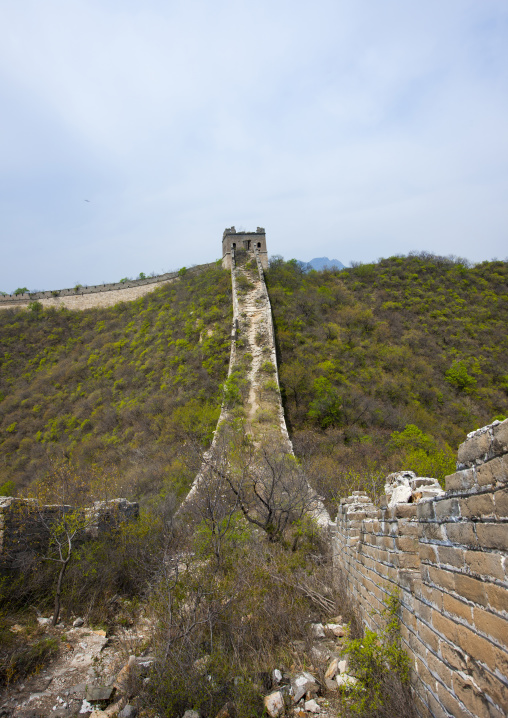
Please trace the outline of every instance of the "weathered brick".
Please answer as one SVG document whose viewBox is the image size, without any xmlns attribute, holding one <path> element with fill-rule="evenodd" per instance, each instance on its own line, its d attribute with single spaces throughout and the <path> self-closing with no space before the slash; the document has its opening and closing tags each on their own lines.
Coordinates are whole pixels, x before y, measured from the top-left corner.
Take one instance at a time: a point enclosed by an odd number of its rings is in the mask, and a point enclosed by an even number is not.
<svg viewBox="0 0 508 718">
<path fill-rule="evenodd" d="M 459 649 L 451 644 L 445 639 L 441 639 L 439 648 L 442 658 L 452 669 L 466 671 L 467 669 L 467 664 L 466 655 Z"/>
<path fill-rule="evenodd" d="M 438 653 L 439 647 L 439 637 L 433 629 L 419 621 L 417 628 L 417 636 L 422 642 L 426 646 L 430 647 L 434 653 Z"/>
<path fill-rule="evenodd" d="M 459 673 L 455 673 L 453 677 L 453 690 L 458 699 L 465 705 L 475 718 L 489 718 L 488 702 L 485 696 L 477 688 L 469 677 L 464 677 Z M 455 717 L 455 712 L 451 714 Z"/>
<path fill-rule="evenodd" d="M 434 509 L 437 520 L 443 520 L 449 518 L 456 518 L 460 516 L 459 505 L 457 498 L 445 498 L 443 499 L 439 498 L 435 500 L 435 505 Z"/>
<path fill-rule="evenodd" d="M 496 578 L 504 580 L 503 558 L 500 554 L 483 551 L 466 550 L 464 555 L 466 567 L 472 572 L 484 576 Z"/>
<path fill-rule="evenodd" d="M 422 622 L 430 623 L 431 621 L 432 610 L 433 610 L 431 606 L 424 602 L 418 599 L 415 599 L 415 613 Z"/>
<path fill-rule="evenodd" d="M 480 580 L 474 578 L 463 574 L 455 574 L 455 589 L 456 593 L 468 600 L 472 601 L 481 605 L 486 606 L 487 604 L 487 599 L 485 587 L 485 583 Z"/>
<path fill-rule="evenodd" d="M 410 537 L 400 537 L 395 539 L 395 543 L 396 547 L 399 551 L 415 553 L 417 549 L 418 543 L 417 541 Z"/>
<path fill-rule="evenodd" d="M 419 521 L 423 521 L 432 520 L 435 518 L 434 511 L 434 501 L 429 500 L 427 501 L 422 501 L 416 504 L 417 508 L 417 516 Z"/>
<path fill-rule="evenodd" d="M 504 454 L 508 453 L 508 418 L 501 423 L 493 428 L 493 436 L 492 447 L 493 451 L 497 454 Z"/>
<path fill-rule="evenodd" d="M 427 695 L 427 704 L 429 708 L 431 717 L 434 718 L 450 718 L 450 713 L 444 708 L 442 704 L 434 694 L 429 691 Z"/>
<path fill-rule="evenodd" d="M 436 631 L 444 637 L 454 643 L 457 643 L 457 623 L 444 615 L 438 611 L 434 611 L 432 618 L 432 624 Z"/>
<path fill-rule="evenodd" d="M 498 482 L 502 483 L 506 482 L 508 475 L 508 456 L 497 457 L 477 467 L 476 472 L 477 484 L 481 487 L 494 484 Z"/>
<path fill-rule="evenodd" d="M 435 545 L 423 543 L 419 543 L 418 550 L 419 556 L 421 561 L 427 561 L 433 563 L 437 563 L 437 549 Z"/>
<path fill-rule="evenodd" d="M 421 526 L 421 537 L 428 541 L 441 541 L 445 540 L 445 536 L 444 527 L 442 524 L 434 523 L 423 523 Z"/>
<path fill-rule="evenodd" d="M 427 666 L 420 656 L 415 656 L 415 669 L 422 683 L 428 686 L 435 684 L 435 680 L 432 676 Z"/>
<path fill-rule="evenodd" d="M 419 531 L 418 522 L 415 520 L 411 521 L 403 521 L 399 522 L 398 531 L 398 535 L 402 537 L 412 537 L 417 538 Z"/>
<path fill-rule="evenodd" d="M 427 699 L 426 703 L 429 707 L 430 713 L 431 718 L 450 718 L 450 715 L 436 695 L 428 690 L 426 698 Z M 435 680 L 433 688 L 437 693 L 437 683 Z M 428 716 L 424 714 L 425 718 L 428 718 Z"/>
<path fill-rule="evenodd" d="M 504 646 L 508 646 L 508 620 L 495 615 L 489 611 L 476 607 L 474 609 L 474 620 L 477 630 L 485 634 L 490 637 L 496 642 Z"/>
<path fill-rule="evenodd" d="M 472 607 L 468 604 L 455 598 L 449 594 L 445 593 L 443 596 L 443 609 L 445 612 L 457 617 L 465 620 L 472 624 Z"/>
<path fill-rule="evenodd" d="M 482 547 L 508 551 L 508 529 L 507 524 L 481 523 L 477 523 L 475 528 L 478 540 Z"/>
<path fill-rule="evenodd" d="M 453 718 L 484 718 L 484 716 L 477 716 L 473 713 L 469 712 L 457 699 L 452 693 L 452 689 L 447 688 L 441 684 L 437 685 L 438 698 L 448 712 L 448 716 L 453 716 Z"/>
<path fill-rule="evenodd" d="M 508 653 L 504 650 L 497 647 L 493 643 L 465 625 L 458 625 L 454 635 L 451 640 L 468 655 L 475 660 L 485 664 L 492 671 L 504 675 L 508 675 Z"/>
<path fill-rule="evenodd" d="M 466 518 L 474 518 L 494 515 L 494 506 L 492 494 L 489 493 L 485 494 L 476 494 L 464 499 L 459 499 L 461 515 Z"/>
<path fill-rule="evenodd" d="M 490 703 L 489 704 L 489 718 L 506 718 L 506 710 L 498 708 L 498 707 Z M 504 705 L 508 705 L 508 700 L 504 700 Z M 489 696 L 490 698 L 490 694 L 488 694 Z"/>
<path fill-rule="evenodd" d="M 420 563 L 419 558 L 416 554 L 410 553 L 401 553 L 396 556 L 396 562 L 400 569 L 417 569 Z"/>
<path fill-rule="evenodd" d="M 445 589 L 451 591 L 455 590 L 455 578 L 460 575 L 443 568 L 439 568 L 434 566 L 429 566 L 429 577 L 432 583 L 442 589 Z"/>
<path fill-rule="evenodd" d="M 508 612 L 508 590 L 506 587 L 491 583 L 486 583 L 485 587 L 488 603 L 491 609 L 498 611 L 503 611 Z"/>
<path fill-rule="evenodd" d="M 491 441 L 489 433 L 487 432 L 475 436 L 459 445 L 457 459 L 458 463 L 464 465 L 471 465 L 484 458 L 488 453 Z"/>
<path fill-rule="evenodd" d="M 448 546 L 439 546 L 438 550 L 439 562 L 443 564 L 447 564 L 458 568 L 462 568 L 464 564 L 464 550 L 462 547 Z"/>
<path fill-rule="evenodd" d="M 457 523 L 448 523 L 445 527 L 446 536 L 451 542 L 465 546 L 476 546 L 478 542 L 472 523 L 459 522 Z"/>
<path fill-rule="evenodd" d="M 472 468 L 461 470 L 445 477 L 445 481 L 446 491 L 467 491 L 475 485 L 475 470 Z"/>
<path fill-rule="evenodd" d="M 480 688 L 491 700 L 496 705 L 505 709 L 502 713 L 502 718 L 506 718 L 507 713 L 506 708 L 508 705 L 508 687 L 504 681 L 498 676 L 493 675 L 489 672 L 484 670 L 477 662 L 470 662 L 469 670 L 468 672 Z M 500 714 L 494 708 L 492 704 L 488 704 L 491 718 L 498 718 Z"/>
<path fill-rule="evenodd" d="M 419 571 L 407 566 L 401 566 L 401 570 L 399 572 L 398 580 L 398 584 L 401 589 L 406 592 L 410 592 L 412 598 L 414 590 L 414 583 L 418 580 L 420 580 L 420 575 Z M 419 569 L 419 559 L 420 558 L 416 557 L 417 564 L 415 569 Z"/>
<path fill-rule="evenodd" d="M 427 655 L 427 664 L 430 671 L 438 676 L 444 684 L 451 687 L 452 685 L 452 673 L 449 667 L 437 656 L 433 653 L 429 651 Z"/>
<path fill-rule="evenodd" d="M 394 508 L 393 514 L 394 518 L 411 518 L 416 517 L 417 513 L 417 504 L 396 504 Z"/>
<path fill-rule="evenodd" d="M 501 518 L 505 518 L 508 517 L 508 488 L 504 488 L 494 493 L 495 515 Z"/>
<path fill-rule="evenodd" d="M 432 606 L 435 610 L 442 611 L 442 600 L 443 594 L 442 590 L 429 586 L 424 583 L 422 583 L 420 587 L 421 596 L 424 602 L 426 602 Z"/>
</svg>

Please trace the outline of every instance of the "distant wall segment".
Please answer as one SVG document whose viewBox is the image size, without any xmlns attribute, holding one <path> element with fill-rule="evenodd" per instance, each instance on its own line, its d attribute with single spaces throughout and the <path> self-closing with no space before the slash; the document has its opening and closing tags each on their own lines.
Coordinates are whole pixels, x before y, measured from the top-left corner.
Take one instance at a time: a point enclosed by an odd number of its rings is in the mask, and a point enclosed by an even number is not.
<svg viewBox="0 0 508 718">
<path fill-rule="evenodd" d="M 114 283 L 92 286 L 81 286 L 74 289 L 66 289 L 32 293 L 17 296 L 13 295 L 0 296 L 0 309 L 11 309 L 17 307 L 26 308 L 32 301 L 38 301 L 45 307 L 65 307 L 69 309 L 78 311 L 92 308 L 112 306 L 120 302 L 132 301 L 152 291 L 158 287 L 174 281 L 182 274 L 177 271 L 138 280 L 130 280 L 124 283 Z M 216 266 L 216 262 L 193 266 L 185 271 L 191 273 L 200 272 Z"/>
<path fill-rule="evenodd" d="M 459 448 L 457 472 L 446 478 L 446 491 L 433 498 L 378 508 L 363 491 L 341 501 L 334 539 L 334 563 L 365 623 L 375 631 L 381 624 L 380 610 L 389 591 L 396 589 L 401 595 L 401 636 L 412 661 L 414 684 L 420 715 L 438 718 L 503 718 L 508 712 L 508 419 L 471 433 Z"/>
</svg>

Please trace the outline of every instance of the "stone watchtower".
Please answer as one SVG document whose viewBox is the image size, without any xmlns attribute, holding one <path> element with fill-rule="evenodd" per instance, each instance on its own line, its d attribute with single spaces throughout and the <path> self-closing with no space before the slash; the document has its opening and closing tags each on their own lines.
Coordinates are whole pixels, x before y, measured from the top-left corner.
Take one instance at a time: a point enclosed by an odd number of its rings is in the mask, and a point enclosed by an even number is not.
<svg viewBox="0 0 508 718">
<path fill-rule="evenodd" d="M 256 247 L 259 253 L 262 266 L 264 269 L 268 269 L 268 260 L 265 229 L 260 227 L 257 228 L 256 232 L 244 232 L 246 231 L 237 232 L 234 226 L 224 229 L 222 244 L 222 264 L 225 269 L 231 269 L 231 248 L 238 249 L 254 250 Z"/>
</svg>

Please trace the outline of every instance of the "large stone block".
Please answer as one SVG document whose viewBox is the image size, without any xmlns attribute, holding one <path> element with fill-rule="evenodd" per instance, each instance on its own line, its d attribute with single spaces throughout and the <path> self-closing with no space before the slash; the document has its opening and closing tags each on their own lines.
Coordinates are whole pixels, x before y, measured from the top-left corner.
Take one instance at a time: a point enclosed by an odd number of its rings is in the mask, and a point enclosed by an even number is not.
<svg viewBox="0 0 508 718">
<path fill-rule="evenodd" d="M 479 607 L 474 607 L 474 621 L 476 629 L 480 632 L 490 637 L 495 642 L 504 647 L 508 646 L 508 620 L 498 616 L 489 611 Z"/>
<path fill-rule="evenodd" d="M 485 583 L 481 580 L 462 574 L 455 574 L 455 590 L 457 594 L 474 603 L 486 606 L 488 602 L 485 587 Z"/>
<path fill-rule="evenodd" d="M 495 454 L 499 455 L 508 453 L 508 418 L 499 424 L 493 427 L 492 432 L 493 433 L 492 448 Z"/>
<path fill-rule="evenodd" d="M 459 705 L 453 705 L 453 712 L 450 714 L 454 716 L 467 716 L 469 713 L 476 718 L 490 718 L 489 706 L 486 698 L 477 685 L 473 682 L 469 676 L 465 676 L 455 673 L 453 677 L 453 691 L 457 699 L 460 700 L 463 706 L 467 706 L 467 712 Z M 446 708 L 449 709 L 447 705 L 445 701 Z M 456 712 L 459 708 L 460 712 Z"/>
<path fill-rule="evenodd" d="M 475 485 L 476 479 L 474 468 L 468 468 L 445 477 L 446 490 L 449 492 L 457 492 L 468 491 Z"/>
<path fill-rule="evenodd" d="M 465 566 L 471 572 L 483 577 L 505 580 L 505 573 L 503 567 L 503 556 L 496 552 L 489 552 L 481 550 L 467 550 L 464 552 Z"/>
<path fill-rule="evenodd" d="M 490 450 L 491 438 L 488 430 L 481 433 L 476 434 L 469 438 L 459 446 L 457 460 L 459 465 L 466 467 L 485 461 Z"/>
<path fill-rule="evenodd" d="M 508 518 L 508 488 L 504 488 L 495 492 L 493 496 L 494 500 L 495 510 L 495 515 L 500 518 Z"/>
<path fill-rule="evenodd" d="M 471 522 L 458 522 L 456 523 L 449 523 L 445 525 L 445 533 L 448 540 L 453 543 L 461 545 L 474 547 L 478 545 L 478 540 Z"/>
<path fill-rule="evenodd" d="M 494 458 L 481 465 L 476 468 L 476 479 L 479 487 L 494 485 L 500 483 L 506 483 L 508 480 L 508 455 L 502 455 Z"/>
<path fill-rule="evenodd" d="M 491 523 L 476 523 L 476 534 L 480 545 L 485 548 L 490 548 L 504 551 L 508 551 L 508 528 L 506 523 L 501 523 L 497 524 Z"/>
<path fill-rule="evenodd" d="M 508 600 L 508 589 L 504 586 L 492 583 L 486 583 L 485 588 L 488 601 L 488 604 L 492 610 L 507 612 Z"/>
<path fill-rule="evenodd" d="M 463 518 L 475 518 L 490 517 L 494 516 L 494 507 L 493 498 L 491 493 L 485 493 L 483 494 L 475 494 L 466 498 L 462 498 L 458 500 L 460 505 L 460 511 Z"/>
<path fill-rule="evenodd" d="M 439 563 L 452 566 L 458 568 L 463 568 L 464 564 L 464 547 L 448 546 L 439 546 L 438 549 Z"/>
<path fill-rule="evenodd" d="M 457 518 L 460 516 L 459 503 L 457 498 L 445 498 L 443 499 L 436 499 L 434 508 L 436 519 L 443 520 Z"/>
<path fill-rule="evenodd" d="M 454 598 L 452 595 L 445 593 L 443 596 L 443 610 L 453 618 L 457 617 L 458 618 L 466 621 L 471 624 L 473 623 L 472 616 L 472 607 L 467 603 Z"/>
</svg>

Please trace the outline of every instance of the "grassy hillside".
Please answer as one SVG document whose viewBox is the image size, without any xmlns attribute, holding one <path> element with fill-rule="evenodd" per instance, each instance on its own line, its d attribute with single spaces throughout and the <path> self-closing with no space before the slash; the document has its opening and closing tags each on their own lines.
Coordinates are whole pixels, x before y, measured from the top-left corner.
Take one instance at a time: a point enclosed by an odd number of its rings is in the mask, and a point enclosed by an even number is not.
<svg viewBox="0 0 508 718">
<path fill-rule="evenodd" d="M 43 310 L 40 304 L 34 302 L 29 310 L 5 310 L 0 313 L 0 487 L 11 481 L 18 489 L 47 472 L 49 458 L 65 456 L 82 472 L 96 464 L 115 474 L 126 492 L 137 495 L 164 487 L 184 487 L 192 477 L 192 469 L 182 460 L 184 453 L 182 431 L 188 432 L 204 444 L 208 443 L 218 417 L 221 400 L 219 386 L 227 374 L 231 312 L 230 275 L 218 266 L 199 274 L 185 274 L 176 282 L 164 286 L 134 302 L 119 304 L 112 308 L 74 312 L 66 310 Z M 7 484 L 3 493 L 10 493 L 13 484 Z"/>
<path fill-rule="evenodd" d="M 340 271 L 303 272 L 296 262 L 273 258 L 266 277 L 273 309 L 286 413 L 297 453 L 305 459 L 309 470 L 328 498 L 347 489 L 376 484 L 387 471 L 405 468 L 441 478 L 453 470 L 456 450 L 466 433 L 508 413 L 508 263 L 497 261 L 470 266 L 465 262 L 423 254 L 418 256 L 394 257 Z"/>
<path fill-rule="evenodd" d="M 296 262 L 274 258 L 266 277 L 273 309 L 286 414 L 295 447 L 312 478 L 328 500 L 360 486 L 375 492 L 388 471 L 406 468 L 442 478 L 453 470 L 457 446 L 469 431 L 508 413 L 508 263 L 488 261 L 473 267 L 462 261 L 422 255 L 392 258 L 340 271 L 303 272 Z M 127 495 L 139 495 L 163 488 L 185 490 L 200 457 L 189 450 L 189 434 L 206 446 L 219 414 L 221 383 L 227 374 L 231 306 L 229 274 L 218 267 L 198 275 L 187 275 L 139 300 L 107 309 L 78 312 L 32 309 L 0 312 L 0 487 L 11 480 L 19 488 L 45 473 L 51 456 L 66 456 L 81 471 L 99 465 L 114 474 Z"/>
</svg>

